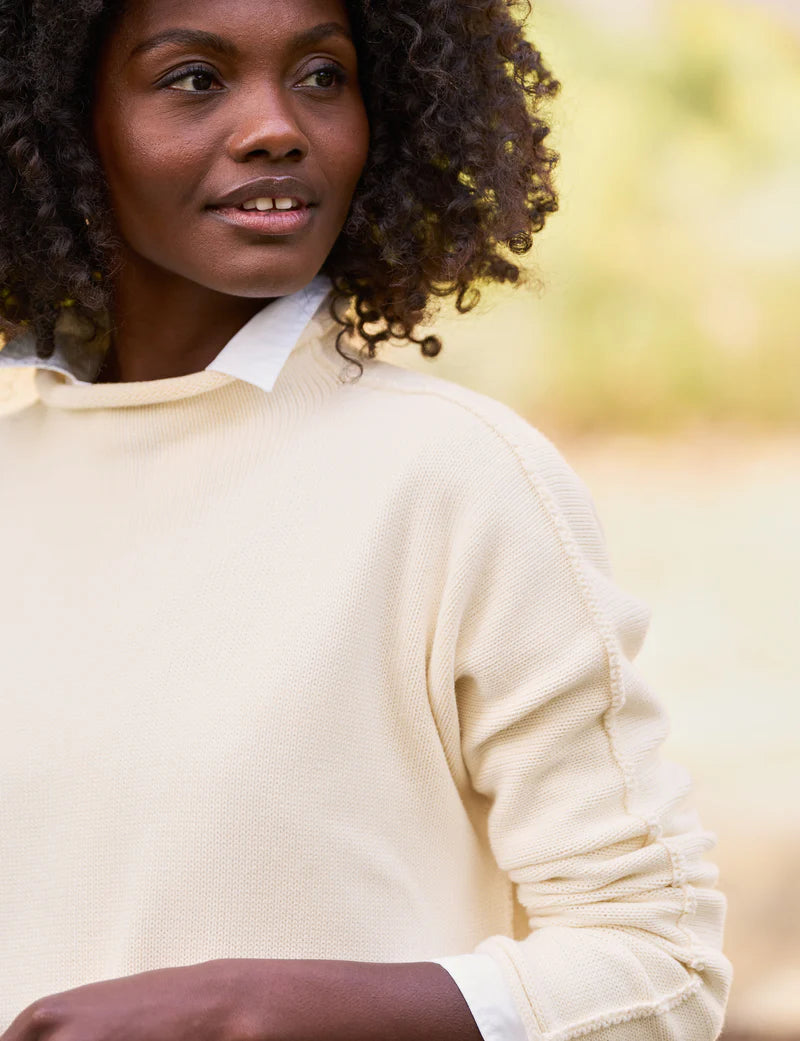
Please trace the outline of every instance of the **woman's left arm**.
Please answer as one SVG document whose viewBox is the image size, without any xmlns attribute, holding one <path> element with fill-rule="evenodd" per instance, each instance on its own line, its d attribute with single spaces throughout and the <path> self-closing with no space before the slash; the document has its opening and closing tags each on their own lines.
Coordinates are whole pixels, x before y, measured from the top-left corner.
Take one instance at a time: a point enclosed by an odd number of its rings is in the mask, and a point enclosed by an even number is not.
<svg viewBox="0 0 800 1041">
<path fill-rule="evenodd" d="M 451 541 L 450 580 L 432 646 L 427 684 L 456 783 L 485 797 L 487 836 L 496 862 L 510 880 L 520 912 L 512 936 L 505 930 L 478 943 L 474 953 L 492 957 L 503 975 L 529 1041 L 715 1041 L 722 1029 L 733 969 L 722 951 L 726 900 L 716 887 L 718 868 L 704 856 L 716 843 L 689 802 L 692 781 L 687 771 L 661 756 L 668 727 L 667 713 L 633 664 L 649 626 L 649 608 L 615 584 L 591 494 L 553 445 L 521 417 L 497 402 L 473 399 L 489 429 L 484 445 L 476 435 L 469 443 L 477 493 Z"/>
<path fill-rule="evenodd" d="M 398 963 L 369 963 L 329 960 L 223 959 L 182 967 L 155 970 L 87 985 L 37 1000 L 17 1017 L 0 1039 L 4 1041 L 91 1041 L 345 1041 L 480 1041 L 481 1035 L 459 989 L 445 968 L 432 962 Z"/>
</svg>

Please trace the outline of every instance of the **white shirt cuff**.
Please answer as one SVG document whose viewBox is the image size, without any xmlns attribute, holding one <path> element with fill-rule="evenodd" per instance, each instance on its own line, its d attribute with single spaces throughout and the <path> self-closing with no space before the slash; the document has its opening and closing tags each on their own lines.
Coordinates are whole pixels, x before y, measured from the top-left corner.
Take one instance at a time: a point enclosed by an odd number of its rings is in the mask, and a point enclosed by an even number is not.
<svg viewBox="0 0 800 1041">
<path fill-rule="evenodd" d="M 449 973 L 463 994 L 484 1041 L 527 1041 L 525 1029 L 500 969 L 492 957 L 485 954 L 467 954 L 430 960 L 443 966 Z"/>
</svg>

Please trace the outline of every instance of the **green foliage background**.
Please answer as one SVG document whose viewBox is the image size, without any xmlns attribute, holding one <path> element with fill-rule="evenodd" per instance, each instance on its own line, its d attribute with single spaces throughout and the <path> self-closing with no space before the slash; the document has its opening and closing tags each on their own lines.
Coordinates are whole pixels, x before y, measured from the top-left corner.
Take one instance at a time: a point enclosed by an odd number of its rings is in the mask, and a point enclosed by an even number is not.
<svg viewBox="0 0 800 1041">
<path fill-rule="evenodd" d="M 406 347 L 395 350 L 390 360 L 466 383 L 506 401 L 537 423 L 568 434 L 610 429 L 662 432 L 706 422 L 773 428 L 800 427 L 800 35 L 759 7 L 706 0 L 665 0 L 649 24 L 613 25 L 557 0 L 537 0 L 529 32 L 562 84 L 562 92 L 551 108 L 553 146 L 561 153 L 558 176 L 562 207 L 536 241 L 529 265 L 533 280 L 524 288 L 488 291 L 477 315 L 454 318 L 444 310 L 436 323 L 446 347 L 436 362 L 412 358 Z"/>
</svg>

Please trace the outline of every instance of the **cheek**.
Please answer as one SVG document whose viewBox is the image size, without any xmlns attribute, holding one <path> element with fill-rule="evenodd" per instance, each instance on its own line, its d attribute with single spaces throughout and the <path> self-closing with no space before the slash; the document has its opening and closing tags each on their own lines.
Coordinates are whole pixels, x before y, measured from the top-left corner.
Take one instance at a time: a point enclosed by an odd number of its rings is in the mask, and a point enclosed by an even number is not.
<svg viewBox="0 0 800 1041">
<path fill-rule="evenodd" d="M 116 214 L 123 234 L 132 230 L 132 226 L 140 230 L 144 227 L 156 229 L 172 216 L 177 220 L 177 208 L 192 199 L 196 178 L 193 173 L 207 160 L 209 144 L 207 139 L 198 140 L 196 135 L 187 135 L 184 127 L 142 118 L 135 108 L 120 108 L 112 121 L 105 124 L 102 131 L 101 158 Z"/>
<path fill-rule="evenodd" d="M 369 127 L 365 113 L 356 113 L 345 125 L 336 127 L 335 132 L 327 128 L 323 136 L 319 153 L 319 162 L 323 169 L 328 169 L 330 182 L 336 185 L 342 208 L 346 211 L 349 207 L 350 199 L 357 185 L 367 159 L 369 146 Z"/>
</svg>

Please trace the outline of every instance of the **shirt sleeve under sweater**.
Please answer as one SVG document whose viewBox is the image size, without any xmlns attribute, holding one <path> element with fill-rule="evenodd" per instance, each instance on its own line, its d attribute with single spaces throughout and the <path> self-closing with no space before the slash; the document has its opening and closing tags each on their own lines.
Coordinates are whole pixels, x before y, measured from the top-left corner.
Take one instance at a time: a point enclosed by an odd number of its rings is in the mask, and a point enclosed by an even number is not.
<svg viewBox="0 0 800 1041">
<path fill-rule="evenodd" d="M 484 435 L 472 448 L 470 468 L 483 492 L 464 515 L 464 540 L 453 537 L 451 565 L 429 668 L 430 693 L 456 783 L 484 795 L 488 805 L 488 838 L 497 862 L 513 882 L 517 905 L 516 934 L 487 937 L 475 950 L 495 958 L 512 992 L 530 1041 L 562 1041 L 589 1036 L 598 1041 L 691 1041 L 716 1038 L 721 1031 L 732 969 L 721 949 L 726 900 L 715 887 L 719 871 L 702 856 L 716 844 L 687 802 L 692 782 L 684 769 L 662 759 L 658 751 L 669 729 L 664 709 L 632 665 L 650 622 L 647 607 L 614 585 L 601 527 L 589 492 L 551 443 L 521 417 L 494 400 L 449 385 L 445 395 L 473 413 Z M 437 393 L 412 383 L 408 393 Z"/>
</svg>

